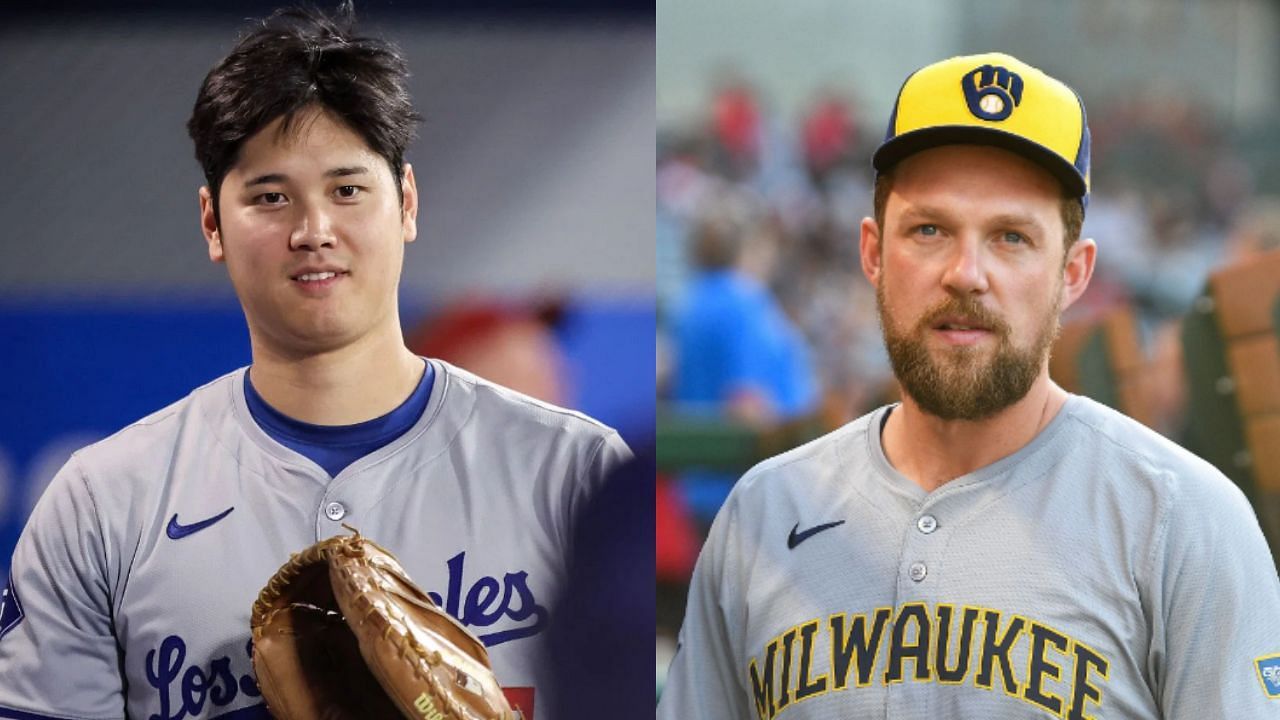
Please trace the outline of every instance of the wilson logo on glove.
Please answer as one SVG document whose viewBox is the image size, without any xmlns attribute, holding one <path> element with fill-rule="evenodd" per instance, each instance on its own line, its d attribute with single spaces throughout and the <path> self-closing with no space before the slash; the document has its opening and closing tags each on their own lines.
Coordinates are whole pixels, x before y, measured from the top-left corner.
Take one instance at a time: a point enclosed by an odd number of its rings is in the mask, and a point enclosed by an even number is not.
<svg viewBox="0 0 1280 720">
<path fill-rule="evenodd" d="M 431 697 L 424 691 L 414 702 L 414 707 L 424 720 L 444 720 L 444 714 L 436 708 L 435 704 Z"/>
</svg>

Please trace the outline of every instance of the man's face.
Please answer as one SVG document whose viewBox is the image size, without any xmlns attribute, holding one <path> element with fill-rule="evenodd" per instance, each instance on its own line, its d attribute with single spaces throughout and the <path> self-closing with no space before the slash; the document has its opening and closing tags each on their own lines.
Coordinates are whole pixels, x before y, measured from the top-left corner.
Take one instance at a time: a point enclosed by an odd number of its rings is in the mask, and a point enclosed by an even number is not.
<svg viewBox="0 0 1280 720">
<path fill-rule="evenodd" d="M 221 227 L 215 226 L 209 189 L 201 188 L 202 223 L 212 261 L 225 263 L 256 343 L 267 343 L 273 351 L 288 355 L 310 354 L 344 347 L 392 325 L 398 333 L 396 302 L 405 244 L 416 237 L 416 192 L 411 168 L 405 167 L 403 207 L 388 163 L 370 149 L 358 135 L 323 111 L 305 110 L 297 115 L 289 133 L 279 134 L 280 118 L 244 142 L 238 161 L 224 179 L 219 196 Z"/>
<path fill-rule="evenodd" d="M 895 168 L 882 231 L 869 219 L 862 222 L 863 269 L 876 287 L 880 319 L 894 371 L 907 394 L 926 412 L 946 420 L 987 418 L 1023 398 L 1041 373 L 1047 374 L 1048 351 L 1057 333 L 1060 309 L 1082 293 L 1092 267 L 1092 241 L 1077 242 L 1065 264 L 1060 185 L 1045 170 L 1013 153 L 991 147 L 956 145 L 925 150 L 906 159 Z"/>
</svg>

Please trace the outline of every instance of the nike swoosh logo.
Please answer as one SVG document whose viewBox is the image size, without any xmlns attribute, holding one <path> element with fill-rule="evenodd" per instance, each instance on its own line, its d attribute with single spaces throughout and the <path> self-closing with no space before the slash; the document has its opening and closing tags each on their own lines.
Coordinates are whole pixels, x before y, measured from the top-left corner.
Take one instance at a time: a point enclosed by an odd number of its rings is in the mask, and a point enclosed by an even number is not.
<svg viewBox="0 0 1280 720">
<path fill-rule="evenodd" d="M 170 539 L 177 540 L 198 532 L 220 521 L 233 511 L 235 507 L 231 507 L 219 514 L 201 521 L 187 525 L 183 525 L 178 522 L 178 517 L 176 513 L 170 520 L 166 529 L 166 534 Z"/>
<path fill-rule="evenodd" d="M 823 531 L 842 525 L 846 521 L 842 520 L 819 525 L 809 528 L 802 532 L 797 532 L 799 527 L 798 523 L 793 527 L 789 534 L 787 542 L 788 549 L 793 549 L 806 540 L 815 535 Z"/>
</svg>

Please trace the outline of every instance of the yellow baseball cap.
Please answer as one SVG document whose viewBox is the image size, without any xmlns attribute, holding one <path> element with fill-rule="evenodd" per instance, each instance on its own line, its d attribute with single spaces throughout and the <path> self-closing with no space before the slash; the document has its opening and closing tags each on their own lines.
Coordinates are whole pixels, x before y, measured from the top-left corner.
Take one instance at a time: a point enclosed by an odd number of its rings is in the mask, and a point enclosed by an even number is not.
<svg viewBox="0 0 1280 720">
<path fill-rule="evenodd" d="M 947 144 L 977 144 L 994 146 L 1013 151 L 1043 166 L 1060 181 L 1067 192 L 1087 207 L 1089 191 L 1090 137 L 1084 105 L 1075 91 L 1062 82 L 1009 55 L 998 53 L 953 57 L 922 68 L 907 78 L 899 92 L 885 139 L 873 156 L 873 167 L 880 174 L 908 156 L 925 149 Z"/>
</svg>

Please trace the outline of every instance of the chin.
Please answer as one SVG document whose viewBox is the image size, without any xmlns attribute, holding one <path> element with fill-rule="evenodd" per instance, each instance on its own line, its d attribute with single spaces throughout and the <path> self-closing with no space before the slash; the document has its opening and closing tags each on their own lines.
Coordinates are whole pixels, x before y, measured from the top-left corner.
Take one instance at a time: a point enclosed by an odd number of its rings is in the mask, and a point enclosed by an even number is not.
<svg viewBox="0 0 1280 720">
<path fill-rule="evenodd" d="M 335 350 L 351 345 L 363 334 L 347 323 L 321 322 L 308 323 L 294 323 L 267 334 L 273 345 L 277 345 L 282 352 L 289 355 L 304 354 L 316 354 Z"/>
</svg>

